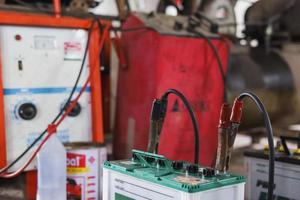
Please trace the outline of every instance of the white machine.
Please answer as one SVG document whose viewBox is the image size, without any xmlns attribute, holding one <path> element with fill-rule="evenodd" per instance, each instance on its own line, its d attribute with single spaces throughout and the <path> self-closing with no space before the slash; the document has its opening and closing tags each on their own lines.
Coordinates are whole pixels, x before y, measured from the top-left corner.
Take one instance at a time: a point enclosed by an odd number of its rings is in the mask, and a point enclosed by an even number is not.
<svg viewBox="0 0 300 200">
<path fill-rule="evenodd" d="M 7 162 L 10 163 L 18 156 L 38 137 L 41 132 L 45 130 L 62 108 L 68 97 L 74 85 L 81 66 L 88 36 L 87 31 L 82 29 L 67 29 L 14 26 L 0 26 L 0 38 L 4 95 L 4 105 L 6 133 Z M 57 132 L 58 136 L 62 142 L 91 141 L 92 137 L 91 124 L 91 114 L 90 87 L 84 93 L 73 111 L 59 127 Z M 77 88 L 74 97 L 77 94 L 87 78 L 89 71 L 87 59 Z M 31 169 L 35 168 L 35 161 L 26 169 Z M 11 170 L 17 169 L 20 165 L 16 165 Z"/>
</svg>

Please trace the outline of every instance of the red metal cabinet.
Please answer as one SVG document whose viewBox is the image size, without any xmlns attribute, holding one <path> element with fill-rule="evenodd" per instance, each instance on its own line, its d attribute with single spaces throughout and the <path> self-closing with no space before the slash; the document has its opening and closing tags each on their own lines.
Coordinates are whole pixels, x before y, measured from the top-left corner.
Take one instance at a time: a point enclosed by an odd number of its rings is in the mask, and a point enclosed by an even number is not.
<svg viewBox="0 0 300 200">
<path fill-rule="evenodd" d="M 167 89 L 172 88 L 179 90 L 188 98 L 192 105 L 199 124 L 200 132 L 200 164 L 209 165 L 213 162 L 217 146 L 217 127 L 220 108 L 223 98 L 224 85 L 216 60 L 206 41 L 202 38 L 189 34 L 184 35 L 182 30 L 178 35 L 173 29 L 160 31 L 159 25 L 163 25 L 164 19 L 159 20 L 155 19 L 149 22 L 147 17 L 142 18 L 132 15 L 125 23 L 123 28 L 128 30 L 122 34 L 122 50 L 125 55 L 127 63 L 126 67 L 120 68 L 119 72 L 117 100 L 116 123 L 114 133 L 114 152 L 117 159 L 128 157 L 132 148 L 146 151 L 149 134 L 149 119 L 153 99 L 160 97 Z M 170 95 L 167 114 L 161 136 L 159 149 L 159 153 L 173 160 L 182 160 L 193 161 L 194 151 L 194 139 L 192 123 L 186 109 L 181 101 L 176 97 Z M 226 72 L 227 69 L 228 55 L 228 48 L 224 41 L 214 35 L 211 42 L 216 46 Z M 168 18 L 166 23 L 170 24 L 172 19 Z M 145 26 L 149 28 L 142 28 Z"/>
</svg>

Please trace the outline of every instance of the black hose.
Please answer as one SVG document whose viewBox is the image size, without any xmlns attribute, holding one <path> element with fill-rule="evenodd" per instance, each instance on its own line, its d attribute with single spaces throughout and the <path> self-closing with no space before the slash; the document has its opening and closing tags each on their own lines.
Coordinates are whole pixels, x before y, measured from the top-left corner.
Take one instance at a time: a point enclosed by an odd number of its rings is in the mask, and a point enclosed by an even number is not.
<svg viewBox="0 0 300 200">
<path fill-rule="evenodd" d="M 174 89 L 168 89 L 163 95 L 161 99 L 167 101 L 168 95 L 172 93 L 173 94 L 177 96 L 182 100 L 184 104 L 187 108 L 192 121 L 193 126 L 194 130 L 194 138 L 195 136 L 194 145 L 194 163 L 197 164 L 199 163 L 199 150 L 200 152 L 199 145 L 199 130 L 198 125 L 193 109 L 191 105 L 183 94 L 178 91 Z M 158 145 L 157 146 L 158 148 Z"/>
<path fill-rule="evenodd" d="M 275 170 L 274 165 L 275 161 L 274 154 L 275 154 L 273 136 L 273 132 L 271 122 L 268 114 L 263 104 L 259 98 L 254 94 L 249 92 L 244 92 L 246 93 L 243 93 L 238 96 L 238 100 L 242 100 L 247 97 L 251 99 L 255 103 L 258 108 L 264 119 L 266 130 L 267 128 L 267 133 L 269 149 L 269 165 L 268 190 L 268 200 L 273 200 L 274 180 L 274 172 Z"/>
</svg>

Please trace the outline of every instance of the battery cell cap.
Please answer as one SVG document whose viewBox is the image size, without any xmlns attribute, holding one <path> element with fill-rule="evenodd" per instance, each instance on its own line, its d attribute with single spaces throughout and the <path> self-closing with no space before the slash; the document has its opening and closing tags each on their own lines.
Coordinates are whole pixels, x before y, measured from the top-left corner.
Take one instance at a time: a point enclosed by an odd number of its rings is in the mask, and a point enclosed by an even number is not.
<svg viewBox="0 0 300 200">
<path fill-rule="evenodd" d="M 284 152 L 284 148 L 283 145 L 280 145 L 277 149 L 278 152 Z"/>
<path fill-rule="evenodd" d="M 264 146 L 264 151 L 268 151 L 269 150 L 269 146 L 267 145 Z"/>
<path fill-rule="evenodd" d="M 299 148 L 294 151 L 294 155 L 300 155 L 300 148 Z"/>
<path fill-rule="evenodd" d="M 211 168 L 207 168 L 203 169 L 203 175 L 207 177 L 211 177 L 216 175 L 215 169 Z"/>
<path fill-rule="evenodd" d="M 191 164 L 186 167 L 188 173 L 194 174 L 199 172 L 199 166 L 194 164 Z"/>
<path fill-rule="evenodd" d="M 179 170 L 183 169 L 184 161 L 173 161 L 172 164 L 173 169 L 175 170 Z"/>
</svg>

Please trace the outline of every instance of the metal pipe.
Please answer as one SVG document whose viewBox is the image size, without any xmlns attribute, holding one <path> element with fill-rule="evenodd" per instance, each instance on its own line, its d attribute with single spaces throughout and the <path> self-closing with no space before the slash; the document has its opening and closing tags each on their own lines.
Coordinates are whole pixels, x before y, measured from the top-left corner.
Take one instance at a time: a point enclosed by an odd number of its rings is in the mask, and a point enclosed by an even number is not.
<svg viewBox="0 0 300 200">
<path fill-rule="evenodd" d="M 60 18 L 61 16 L 61 1 L 59 0 L 52 0 L 53 4 L 53 11 L 56 18 Z"/>
</svg>

